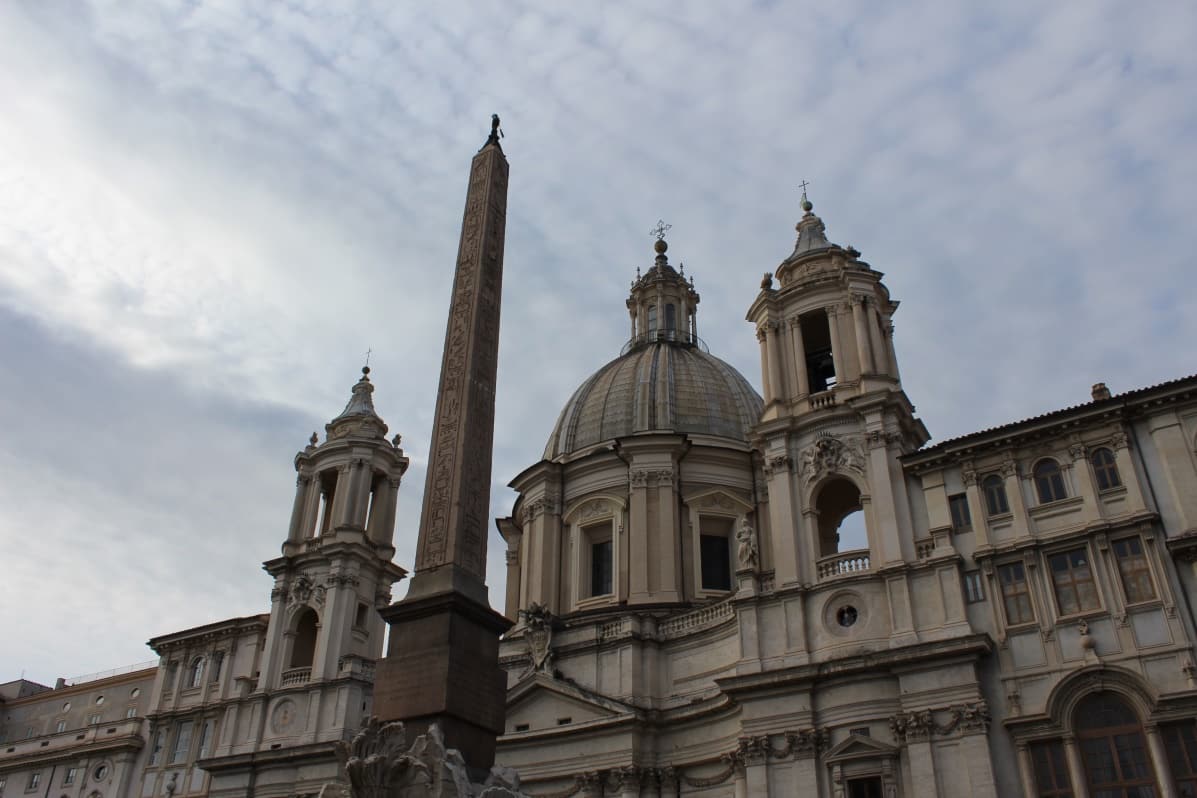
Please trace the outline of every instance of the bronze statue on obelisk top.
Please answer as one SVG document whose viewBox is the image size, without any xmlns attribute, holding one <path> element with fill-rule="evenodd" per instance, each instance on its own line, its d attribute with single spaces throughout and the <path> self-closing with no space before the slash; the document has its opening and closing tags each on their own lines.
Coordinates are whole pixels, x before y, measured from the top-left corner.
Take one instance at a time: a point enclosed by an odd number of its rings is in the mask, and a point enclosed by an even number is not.
<svg viewBox="0 0 1197 798">
<path fill-rule="evenodd" d="M 386 657 L 378 662 L 374 696 L 374 714 L 382 720 L 401 720 L 416 734 L 435 721 L 451 747 L 459 749 L 470 766 L 485 771 L 493 762 L 496 735 L 503 732 L 506 681 L 498 662 L 498 639 L 511 623 L 489 607 L 485 582 L 491 469 L 508 171 L 508 164 L 500 145 L 499 118 L 494 115 L 490 135 L 472 162 L 448 320 L 414 572 L 406 598 L 381 611 L 391 630 Z"/>
</svg>

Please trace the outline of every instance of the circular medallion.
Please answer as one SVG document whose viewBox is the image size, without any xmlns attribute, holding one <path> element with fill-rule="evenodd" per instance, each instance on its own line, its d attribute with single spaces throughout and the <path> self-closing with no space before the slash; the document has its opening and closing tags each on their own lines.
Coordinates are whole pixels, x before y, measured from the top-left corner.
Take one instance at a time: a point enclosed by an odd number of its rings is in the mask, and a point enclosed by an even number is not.
<svg viewBox="0 0 1197 798">
<path fill-rule="evenodd" d="M 285 734 L 291 731 L 297 726 L 298 718 L 298 709 L 294 701 L 285 698 L 275 706 L 271 716 L 271 727 L 275 734 Z"/>
</svg>

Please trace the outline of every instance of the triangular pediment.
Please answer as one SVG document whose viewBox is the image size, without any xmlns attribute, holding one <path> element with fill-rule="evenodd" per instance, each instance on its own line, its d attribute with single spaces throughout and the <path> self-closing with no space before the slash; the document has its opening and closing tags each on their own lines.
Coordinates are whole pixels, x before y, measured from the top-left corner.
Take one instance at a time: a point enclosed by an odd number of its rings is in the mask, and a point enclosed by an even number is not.
<svg viewBox="0 0 1197 798">
<path fill-rule="evenodd" d="M 637 713 L 634 707 L 573 684 L 542 673 L 533 673 L 509 689 L 507 695 L 506 727 L 508 732 L 541 730 L 602 720 L 633 716 Z"/>
<path fill-rule="evenodd" d="M 842 762 L 860 759 L 883 757 L 894 757 L 898 755 L 898 748 L 892 745 L 863 735 L 853 734 L 830 749 L 825 756 L 828 763 Z"/>
</svg>

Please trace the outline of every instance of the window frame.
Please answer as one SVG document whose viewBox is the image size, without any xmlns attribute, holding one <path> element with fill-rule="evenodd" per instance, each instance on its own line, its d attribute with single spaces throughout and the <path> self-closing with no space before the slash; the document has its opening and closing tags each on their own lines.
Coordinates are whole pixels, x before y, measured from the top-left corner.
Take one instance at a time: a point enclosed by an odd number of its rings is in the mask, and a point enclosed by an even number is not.
<svg viewBox="0 0 1197 798">
<path fill-rule="evenodd" d="M 966 604 L 974 604 L 986 602 L 986 597 L 983 574 L 980 570 L 973 570 L 971 571 L 965 571 L 962 575 L 962 579 L 963 591 Z"/>
<path fill-rule="evenodd" d="M 1049 575 L 1049 579 L 1057 613 L 1060 618 L 1080 616 L 1104 610 L 1104 605 L 1091 551 L 1087 543 L 1043 553 Z M 1068 566 L 1069 582 L 1063 583 L 1058 581 L 1054 560 L 1060 557 L 1067 557 L 1080 552 L 1084 557 L 1088 575 L 1088 580 L 1079 580 L 1072 576 L 1075 567 L 1070 559 L 1066 561 Z M 1077 609 L 1066 611 L 1061 601 L 1061 587 L 1071 589 L 1076 599 Z M 1078 587 L 1087 581 L 1092 587 L 1092 594 L 1095 602 L 1093 606 L 1081 606 L 1081 593 Z"/>
<path fill-rule="evenodd" d="M 1075 795 L 1062 738 L 1035 740 L 1027 746 L 1031 762 L 1031 773 L 1036 792 L 1036 798 L 1071 798 Z M 1046 785 L 1041 776 L 1046 774 L 1052 784 Z M 1047 774 L 1041 770 L 1041 764 L 1046 766 Z M 1041 752 L 1047 755 L 1040 758 Z"/>
<path fill-rule="evenodd" d="M 995 572 L 1002 601 L 1003 614 L 1007 627 L 1023 627 L 1037 623 L 1037 614 L 1026 563 L 1022 560 L 1015 560 L 995 565 Z M 1011 620 L 1010 600 L 1026 595 L 1026 604 L 1030 617 L 1025 619 L 1021 617 L 1017 620 Z M 1017 582 L 1023 585 L 1023 590 L 1017 592 L 1007 591 L 1007 585 L 1016 583 L 1006 579 L 1004 575 L 1007 569 L 1018 568 L 1022 577 Z"/>
<path fill-rule="evenodd" d="M 1089 456 L 1089 464 L 1093 471 L 1096 486 L 1100 494 L 1124 487 L 1117 464 L 1116 454 L 1108 447 L 1102 446 L 1094 449 Z M 1098 462 L 1100 456 L 1102 462 Z"/>
<path fill-rule="evenodd" d="M 186 763 L 189 757 L 195 723 L 191 720 L 184 720 L 179 723 L 175 731 L 173 742 L 167 764 L 174 765 Z"/>
<path fill-rule="evenodd" d="M 74 783 L 78 770 L 78 766 L 69 766 L 65 769 L 63 778 L 62 785 L 70 785 Z"/>
<path fill-rule="evenodd" d="M 1035 486 L 1037 497 L 1040 505 L 1052 504 L 1070 497 L 1064 477 L 1063 469 L 1055 458 L 1045 457 L 1036 462 L 1032 470 L 1032 480 Z"/>
<path fill-rule="evenodd" d="M 1160 600 L 1156 583 L 1155 574 L 1147 554 L 1147 550 L 1142 536 L 1138 533 L 1110 540 L 1110 552 L 1113 559 L 1124 601 L 1129 606 L 1135 606 Z M 1143 597 L 1132 597 L 1127 580 L 1128 575 L 1123 565 L 1132 559 L 1137 559 L 1142 565 L 1132 571 L 1130 575 L 1145 575 L 1145 584 L 1151 595 Z M 1139 551 L 1129 557 L 1122 556 L 1118 550 L 1120 546 L 1133 542 L 1138 546 Z"/>
<path fill-rule="evenodd" d="M 205 659 L 202 655 L 194 658 L 189 665 L 186 681 L 186 689 L 196 689 L 203 685 L 203 678 L 205 666 Z"/>
<path fill-rule="evenodd" d="M 983 477 L 980 484 L 983 495 L 984 494 L 986 514 L 988 518 L 995 518 L 1011 514 L 1009 500 L 1004 477 L 996 473 L 992 473 Z M 993 498 L 1000 496 L 1000 511 L 995 511 Z"/>
<path fill-rule="evenodd" d="M 953 533 L 959 533 L 971 531 L 972 527 L 971 511 L 969 506 L 967 493 L 948 494 L 948 505 Z"/>
<path fill-rule="evenodd" d="M 27 783 L 26 792 L 37 789 L 40 784 L 41 778 L 41 770 L 37 771 L 31 772 Z"/>
</svg>

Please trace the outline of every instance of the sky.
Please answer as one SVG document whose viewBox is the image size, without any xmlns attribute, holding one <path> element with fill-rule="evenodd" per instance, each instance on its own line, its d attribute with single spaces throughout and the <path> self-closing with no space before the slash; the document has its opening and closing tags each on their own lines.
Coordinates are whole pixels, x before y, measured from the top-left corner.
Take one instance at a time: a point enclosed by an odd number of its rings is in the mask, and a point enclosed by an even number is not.
<svg viewBox="0 0 1197 798">
<path fill-rule="evenodd" d="M 220 619 L 268 611 L 271 582 L 260 562 L 278 556 L 293 502 L 293 455 L 343 407 L 369 349 L 377 408 L 413 460 L 400 492 L 395 561 L 411 569 L 468 165 L 499 112 L 510 174 L 492 495 L 493 516 L 511 513 L 510 478 L 538 461 L 559 410 L 582 380 L 617 354 L 629 331 L 624 300 L 636 269 L 652 265 L 652 226 L 668 221 L 671 262 L 683 262 L 699 290 L 698 334 L 760 389 L 759 350 L 746 315 L 762 277 L 792 251 L 803 179 L 832 240 L 859 248 L 899 301 L 895 338 L 904 386 L 936 441 L 1085 401 L 1098 380 L 1116 393 L 1193 373 L 1197 322 L 1192 271 L 1197 211 L 1197 4 L 1168 2 L 837 3 L 629 3 L 160 0 L 19 0 L 0 4 L 0 412 L 0 681 L 21 676 L 45 682 L 153 659 L 147 638 Z M 503 604 L 503 543 L 492 528 L 488 569 L 492 604 Z"/>
</svg>

